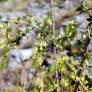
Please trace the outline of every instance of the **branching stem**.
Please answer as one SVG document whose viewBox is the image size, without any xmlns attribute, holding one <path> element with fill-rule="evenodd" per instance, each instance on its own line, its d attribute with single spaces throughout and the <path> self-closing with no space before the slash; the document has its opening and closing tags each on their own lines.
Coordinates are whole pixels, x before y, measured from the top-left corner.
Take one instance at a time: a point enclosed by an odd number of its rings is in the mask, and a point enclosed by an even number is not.
<svg viewBox="0 0 92 92">
<path fill-rule="evenodd" d="M 77 76 L 80 77 L 81 77 L 84 70 L 85 62 L 86 58 L 87 48 L 90 42 L 90 38 L 88 37 L 85 42 L 84 50 L 81 63 L 80 64 L 80 68 L 78 72 L 77 71 Z M 73 92 L 77 92 L 80 85 L 80 81 L 77 81 L 75 85 L 75 87 Z"/>
<path fill-rule="evenodd" d="M 56 72 L 55 70 L 56 82 L 57 88 L 57 92 L 60 92 L 59 79 L 58 72 L 57 59 L 57 51 L 55 46 L 54 49 L 54 54 L 55 62 L 55 66 Z M 51 4 L 52 16 L 52 28 L 53 34 L 53 38 L 57 37 L 56 36 L 55 24 L 54 21 L 55 21 L 54 14 L 54 0 L 51 0 Z"/>
</svg>

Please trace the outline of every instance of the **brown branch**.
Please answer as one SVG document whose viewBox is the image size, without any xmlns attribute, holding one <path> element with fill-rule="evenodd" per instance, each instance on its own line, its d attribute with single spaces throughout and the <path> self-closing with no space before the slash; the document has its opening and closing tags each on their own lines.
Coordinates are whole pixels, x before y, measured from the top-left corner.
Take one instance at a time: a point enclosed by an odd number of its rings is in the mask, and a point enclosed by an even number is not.
<svg viewBox="0 0 92 92">
<path fill-rule="evenodd" d="M 55 28 L 58 29 L 61 25 L 63 21 L 64 23 L 64 19 L 65 20 L 72 17 L 79 15 L 83 13 L 85 13 L 91 10 L 92 10 L 92 8 L 91 8 L 84 10 L 81 12 L 73 10 L 67 11 L 67 13 L 62 16 L 63 15 L 59 15 L 58 18 L 57 17 L 55 21 L 54 19 L 55 24 Z"/>
<path fill-rule="evenodd" d="M 0 57 L 2 57 L 6 52 L 5 48 L 1 48 L 3 49 L 0 49 Z"/>
<path fill-rule="evenodd" d="M 80 64 L 80 68 L 77 73 L 77 76 L 80 77 L 81 77 L 84 69 L 85 63 L 86 58 L 87 48 L 90 42 L 90 39 L 88 37 L 85 42 L 84 46 L 83 50 L 84 49 L 82 60 Z M 77 92 L 78 88 L 79 88 L 80 82 L 78 80 L 75 85 L 74 91 L 72 92 Z"/>
</svg>

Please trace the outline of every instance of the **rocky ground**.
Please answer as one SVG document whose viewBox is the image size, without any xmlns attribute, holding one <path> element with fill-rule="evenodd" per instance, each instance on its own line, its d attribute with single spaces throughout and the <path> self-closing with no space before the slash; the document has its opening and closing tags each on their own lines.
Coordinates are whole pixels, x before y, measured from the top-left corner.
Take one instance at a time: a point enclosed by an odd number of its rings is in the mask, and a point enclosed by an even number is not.
<svg viewBox="0 0 92 92">
<path fill-rule="evenodd" d="M 29 59 L 32 55 L 34 48 L 24 49 L 26 48 L 20 47 L 22 48 L 12 49 L 10 50 L 7 62 L 8 68 L 0 73 L 0 92 L 2 92 L 2 90 L 4 87 L 8 88 L 9 92 L 12 92 L 12 89 L 16 88 L 15 84 L 16 82 L 12 81 L 15 79 L 19 81 L 20 83 L 20 85 L 26 85 L 27 90 L 30 86 L 29 80 L 33 80 L 32 79 L 36 72 L 36 70 L 30 68 L 31 66 L 31 61 Z M 50 0 L 16 0 L 10 0 L 0 3 L 0 16 L 2 16 L 2 18 L 0 18 L 0 22 L 4 21 L 15 16 L 20 16 L 22 18 L 28 14 L 30 13 L 37 18 L 40 18 L 48 12 L 50 8 Z M 81 0 L 57 0 L 57 2 L 55 2 L 54 12 L 55 16 L 56 29 L 59 30 L 59 31 L 62 36 L 63 32 L 63 25 L 66 25 L 68 21 L 70 18 L 71 17 L 75 19 L 78 25 L 77 32 L 77 39 L 76 37 L 73 43 L 72 41 L 72 45 L 76 40 L 81 38 L 81 34 L 83 31 L 84 33 L 86 29 L 88 24 L 87 18 L 89 17 L 88 13 L 86 13 L 80 14 L 76 12 L 76 13 L 73 12 L 80 3 Z M 30 39 L 34 39 L 32 38 L 35 37 L 36 34 L 34 33 L 29 32 L 28 34 L 27 32 L 24 38 L 23 37 L 20 43 L 20 46 L 27 43 L 25 43 L 25 39 L 29 44 Z M 92 50 L 92 44 L 91 42 L 87 50 Z M 65 15 L 69 16 L 69 18 L 64 18 Z M 91 72 L 89 72 L 89 76 L 91 77 L 92 75 Z M 92 1 L 90 4 L 90 8 L 92 3 Z M 40 76 L 42 76 L 38 74 L 40 73 L 37 74 Z M 28 36 L 28 40 L 27 38 Z M 92 62 L 91 60 L 90 62 Z M 91 11 L 90 12 L 91 14 Z M 91 66 L 91 63 L 90 64 Z M 21 88 L 20 89 L 21 91 Z M 91 74 L 91 76 L 90 75 Z"/>
</svg>

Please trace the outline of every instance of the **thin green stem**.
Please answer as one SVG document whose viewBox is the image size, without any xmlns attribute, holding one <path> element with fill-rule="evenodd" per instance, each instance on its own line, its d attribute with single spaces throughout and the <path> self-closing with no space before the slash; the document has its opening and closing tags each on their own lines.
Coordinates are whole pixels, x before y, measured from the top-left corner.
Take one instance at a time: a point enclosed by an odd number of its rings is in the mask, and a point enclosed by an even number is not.
<svg viewBox="0 0 92 92">
<path fill-rule="evenodd" d="M 57 88 L 57 92 L 60 92 L 59 79 L 58 72 L 57 59 L 58 55 L 57 57 L 57 51 L 55 46 L 54 48 L 54 52 L 55 64 L 55 71 L 56 69 L 55 73 L 56 79 Z M 56 36 L 55 24 L 54 21 L 55 21 L 54 14 L 54 6 L 53 8 L 54 4 L 54 0 L 51 0 L 51 4 L 52 16 L 52 28 L 53 34 L 53 38 L 57 37 Z"/>
</svg>

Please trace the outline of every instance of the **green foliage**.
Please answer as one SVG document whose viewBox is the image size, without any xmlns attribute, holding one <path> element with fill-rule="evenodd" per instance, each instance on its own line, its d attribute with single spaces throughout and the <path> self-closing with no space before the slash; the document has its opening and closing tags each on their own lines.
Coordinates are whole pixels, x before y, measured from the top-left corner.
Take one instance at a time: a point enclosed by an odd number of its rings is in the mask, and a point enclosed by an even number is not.
<svg viewBox="0 0 92 92">
<path fill-rule="evenodd" d="M 81 13 L 87 9 L 87 7 L 85 3 L 84 4 L 84 0 L 82 0 L 79 6 L 79 8 L 78 6 L 76 10 L 81 12 L 79 13 Z"/>
<path fill-rule="evenodd" d="M 56 64 L 57 66 L 58 79 L 60 88 L 60 92 L 73 92 L 74 89 L 77 82 L 79 83 L 80 88 L 78 87 L 79 91 L 81 88 L 81 92 L 91 92 L 92 88 L 91 89 L 89 81 L 90 82 L 84 75 L 80 76 L 78 74 L 78 70 L 82 69 L 85 70 L 84 67 L 86 64 L 84 66 L 80 64 L 82 63 L 81 62 L 89 61 L 87 60 L 90 58 L 89 54 L 90 52 L 85 51 L 85 45 L 89 45 L 87 43 L 88 33 L 86 32 L 84 33 L 85 37 L 86 38 L 82 37 L 81 41 L 80 39 L 74 46 L 71 45 L 71 41 L 72 41 L 75 39 L 77 31 L 76 33 L 76 31 L 77 25 L 75 20 L 73 19 L 68 22 L 64 29 L 64 35 L 57 33 L 54 38 L 52 30 L 52 23 L 51 16 L 48 12 L 48 16 L 44 16 L 40 19 L 36 19 L 36 18 L 30 15 L 25 17 L 25 19 L 17 18 L 14 20 L 11 19 L 4 22 L 5 23 L 0 23 L 0 28 L 5 31 L 4 34 L 5 38 L 4 38 L 2 43 L 0 43 L 1 44 L 0 48 L 5 48 L 5 52 L 3 56 L 2 57 L 2 62 L 0 65 L 0 70 L 5 69 L 7 66 L 7 59 L 8 53 L 11 48 L 17 48 L 17 45 L 25 34 L 31 30 L 35 30 L 37 38 L 36 36 L 36 38 L 37 42 L 35 44 L 34 51 L 33 55 L 31 59 L 32 63 L 32 67 L 30 68 L 35 68 L 38 74 L 39 72 L 43 75 L 38 76 L 34 76 L 34 78 L 32 81 L 32 92 L 41 92 L 39 91 L 43 90 L 43 92 L 58 92 L 56 73 Z M 19 30 L 19 26 L 20 24 L 25 25 L 25 29 Z M 48 64 L 47 65 L 49 66 L 42 65 L 44 59 L 46 59 Z M 67 48 L 71 54 L 64 54 L 64 52 Z M 76 60 L 77 55 L 78 56 L 81 56 L 82 60 Z M 56 49 L 57 58 L 55 58 L 55 54 L 54 49 L 55 47 Z M 12 35 L 11 37 L 13 31 L 15 31 L 15 39 Z M 81 8 L 81 11 L 83 11 L 83 5 L 81 5 L 81 7 L 77 8 L 79 9 Z M 16 26 L 17 28 L 18 29 L 14 29 L 12 28 Z M 3 92 L 7 92 L 6 90 Z M 41 83 L 38 82 L 40 81 Z M 87 88 L 86 86 L 87 84 Z M 16 31 L 17 30 L 17 33 Z"/>
<path fill-rule="evenodd" d="M 3 2 L 7 0 L 5 0 L 0 0 L 0 2 Z"/>
</svg>

